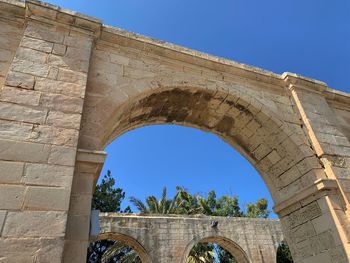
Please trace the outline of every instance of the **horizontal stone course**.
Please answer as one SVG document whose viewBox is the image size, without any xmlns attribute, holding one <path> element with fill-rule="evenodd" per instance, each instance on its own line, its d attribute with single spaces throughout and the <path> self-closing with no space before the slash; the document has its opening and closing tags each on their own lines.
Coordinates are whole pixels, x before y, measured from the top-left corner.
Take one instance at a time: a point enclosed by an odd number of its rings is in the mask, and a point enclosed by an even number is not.
<svg viewBox="0 0 350 263">
<path fill-rule="evenodd" d="M 38 238 L 51 237 L 57 238 L 58 237 L 63 237 L 64 235 L 66 220 L 66 212 L 56 211 L 18 211 L 16 212 L 8 212 L 5 224 L 3 228 L 2 237 L 15 237 L 19 238 L 38 237 Z"/>
<path fill-rule="evenodd" d="M 24 200 L 24 194 L 26 189 L 25 186 L 19 185 L 6 185 L 2 184 L 1 186 L 0 184 L 0 210 L 18 210 L 22 208 L 23 198 Z"/>
<path fill-rule="evenodd" d="M 43 163 L 47 162 L 51 150 L 51 146 L 46 144 L 42 144 L 16 141 L 4 140 L 0 139 L 0 160 L 18 161 L 33 162 L 43 162 Z"/>
<path fill-rule="evenodd" d="M 34 210 L 63 211 L 67 211 L 69 204 L 69 193 L 70 193 L 69 189 L 61 188 L 50 187 L 32 186 L 28 186 L 25 196 L 24 205 L 24 209 Z"/>
<path fill-rule="evenodd" d="M 0 161 L 0 168 L 1 166 L 0 175 L 0 183 L 19 183 L 21 180 L 23 173 L 24 167 L 24 163 L 20 162 L 16 162 Z"/>
</svg>

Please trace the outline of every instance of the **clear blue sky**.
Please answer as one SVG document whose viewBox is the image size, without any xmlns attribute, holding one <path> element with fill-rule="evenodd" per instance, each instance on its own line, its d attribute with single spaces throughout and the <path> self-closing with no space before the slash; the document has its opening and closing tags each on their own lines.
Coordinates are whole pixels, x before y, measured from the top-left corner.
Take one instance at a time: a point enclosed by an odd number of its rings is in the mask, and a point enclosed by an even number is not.
<svg viewBox="0 0 350 263">
<path fill-rule="evenodd" d="M 146 0 L 49 0 L 54 4 L 102 19 L 106 24 L 194 49 L 279 73 L 287 71 L 318 79 L 327 83 L 330 87 L 350 92 L 350 0 L 287 0 L 283 1 L 277 0 L 266 1 L 256 0 Z M 267 189 L 254 169 L 234 150 L 213 135 L 193 129 L 174 126 L 153 126 L 139 129 L 127 133 L 116 140 L 106 149 L 109 155 L 103 170 L 111 169 L 120 187 L 124 189 L 128 196 L 132 195 L 142 198 L 150 194 L 160 194 L 162 188 L 165 184 L 173 195 L 175 185 L 182 185 L 194 193 L 205 193 L 214 188 L 219 194 L 235 194 L 239 196 L 242 205 L 268 195 Z"/>
</svg>

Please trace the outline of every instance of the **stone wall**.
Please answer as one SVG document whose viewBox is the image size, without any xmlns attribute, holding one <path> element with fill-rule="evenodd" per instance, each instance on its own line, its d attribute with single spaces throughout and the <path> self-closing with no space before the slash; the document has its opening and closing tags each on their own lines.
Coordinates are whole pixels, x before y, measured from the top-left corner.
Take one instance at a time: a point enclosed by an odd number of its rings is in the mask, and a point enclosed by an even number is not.
<svg viewBox="0 0 350 263">
<path fill-rule="evenodd" d="M 142 255 L 143 262 L 151 262 L 156 263 L 163 262 L 186 263 L 186 259 L 190 251 L 195 244 L 199 242 L 214 242 L 226 248 L 236 259 L 240 263 L 246 263 L 250 262 L 259 263 L 267 262 L 272 263 L 276 262 L 277 247 L 283 239 L 281 227 L 277 220 L 254 219 L 245 218 L 201 217 L 158 215 L 146 216 L 148 215 L 125 215 L 109 213 L 101 213 L 100 217 L 101 233 L 98 239 L 103 239 L 107 238 L 121 241 L 132 247 Z M 211 226 L 213 221 L 219 222 L 216 227 Z M 135 241 L 129 241 L 130 238 Z"/>
<path fill-rule="evenodd" d="M 7 262 L 46 262 L 48 257 L 53 262 L 85 262 L 88 239 L 91 196 L 105 157 L 104 148 L 117 137 L 130 130 L 151 124 L 175 124 L 193 127 L 216 134 L 243 155 L 257 169 L 270 192 L 286 238 L 291 248 L 295 262 L 350 262 L 349 230 L 350 156 L 349 133 L 349 95 L 329 88 L 325 83 L 290 73 L 277 74 L 134 34 L 102 24 L 99 20 L 33 0 L 24 2 L 0 0 L 0 8 L 0 234 L 0 260 Z M 17 247 L 23 247 L 20 254 Z"/>
</svg>

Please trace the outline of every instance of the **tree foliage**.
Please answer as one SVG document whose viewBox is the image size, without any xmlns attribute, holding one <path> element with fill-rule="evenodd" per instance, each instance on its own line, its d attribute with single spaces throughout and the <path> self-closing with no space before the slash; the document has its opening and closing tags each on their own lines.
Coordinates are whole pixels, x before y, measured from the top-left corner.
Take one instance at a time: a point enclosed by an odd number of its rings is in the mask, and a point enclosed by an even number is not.
<svg viewBox="0 0 350 263">
<path fill-rule="evenodd" d="M 115 180 L 112 176 L 110 170 L 108 170 L 107 173 L 102 180 L 101 183 L 96 185 L 95 191 L 93 195 L 92 202 L 92 209 L 100 210 L 102 212 L 122 212 L 120 206 L 121 208 L 121 203 L 125 197 L 125 192 L 120 188 L 114 188 Z M 132 212 L 129 206 L 123 212 Z"/>
<path fill-rule="evenodd" d="M 211 216 L 240 217 L 265 218 L 269 217 L 268 203 L 265 198 L 260 199 L 254 203 L 248 203 L 245 210 L 242 210 L 239 204 L 238 197 L 226 195 L 218 198 L 215 191 L 210 191 L 205 197 L 197 194 L 190 194 L 188 190 L 178 186 L 176 193 L 171 199 L 167 195 L 167 190 L 164 186 L 160 199 L 154 196 L 148 196 L 144 202 L 135 197 L 130 197 L 130 201 L 141 213 L 148 214 L 183 214 L 188 215 L 201 214 Z M 129 247 L 119 241 L 105 240 L 101 240 L 90 244 L 88 251 L 88 263 L 95 263 L 99 262 L 106 263 L 120 262 L 125 263 L 137 263 L 141 262 L 139 257 L 136 252 Z M 93 209 L 98 209 L 103 212 L 132 212 L 129 206 L 123 211 L 121 211 L 121 203 L 125 197 L 125 192 L 120 188 L 115 188 L 115 180 L 112 176 L 110 171 L 109 170 L 102 180 L 96 187 L 93 197 L 92 206 Z M 227 263 L 236 263 L 236 261 L 230 253 L 217 244 L 209 243 L 197 243 L 192 249 L 187 259 L 187 263 L 212 263 L 216 262 Z M 293 263 L 287 243 L 282 243 L 278 250 L 277 259 L 277 263 Z"/>
</svg>

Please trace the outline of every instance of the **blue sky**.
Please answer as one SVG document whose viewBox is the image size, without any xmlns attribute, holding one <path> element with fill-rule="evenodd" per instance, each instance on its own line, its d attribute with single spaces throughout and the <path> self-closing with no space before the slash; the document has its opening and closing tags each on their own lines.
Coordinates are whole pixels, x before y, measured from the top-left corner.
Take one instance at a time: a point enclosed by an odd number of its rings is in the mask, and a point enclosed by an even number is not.
<svg viewBox="0 0 350 263">
<path fill-rule="evenodd" d="M 346 0 L 327 1 L 323 0 L 266 0 L 222 0 L 218 1 L 206 0 L 83 0 L 49 0 L 54 4 L 102 19 L 106 24 L 194 49 L 279 73 L 287 71 L 318 79 L 327 83 L 330 87 L 350 92 L 350 1 Z M 214 188 L 219 194 L 235 194 L 239 196 L 242 205 L 268 195 L 267 189 L 254 169 L 234 150 L 213 135 L 193 129 L 175 126 L 153 126 L 138 129 L 127 133 L 115 140 L 106 150 L 110 154 L 103 169 L 111 169 L 120 187 L 124 189 L 128 196 L 132 195 L 142 198 L 150 194 L 160 194 L 162 188 L 165 184 L 173 195 L 175 185 L 182 185 L 194 193 L 205 193 Z"/>
</svg>

